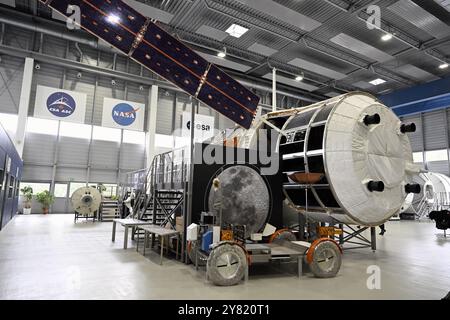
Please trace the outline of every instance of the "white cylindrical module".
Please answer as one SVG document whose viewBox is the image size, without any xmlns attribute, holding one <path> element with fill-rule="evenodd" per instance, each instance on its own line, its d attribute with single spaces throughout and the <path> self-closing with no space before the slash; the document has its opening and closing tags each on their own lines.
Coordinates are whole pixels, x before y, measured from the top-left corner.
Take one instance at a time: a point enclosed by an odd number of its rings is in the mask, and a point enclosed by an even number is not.
<svg viewBox="0 0 450 320">
<path fill-rule="evenodd" d="M 439 210 L 443 207 L 447 207 L 450 203 L 450 197 L 449 199 L 450 191 L 450 178 L 444 174 L 436 173 L 429 173 L 430 177 L 434 187 L 435 208 Z"/>
<path fill-rule="evenodd" d="M 96 188 L 92 187 L 83 187 L 78 189 L 72 194 L 71 201 L 73 209 L 80 214 L 86 216 L 90 216 L 94 214 L 94 212 L 99 210 L 101 202 L 101 193 Z"/>
<path fill-rule="evenodd" d="M 448 176 L 438 173 L 428 172 L 426 173 L 421 173 L 413 177 L 414 182 L 421 186 L 421 192 L 414 195 L 410 202 L 404 205 L 405 209 L 403 211 L 407 213 L 413 213 L 419 216 L 419 218 L 426 217 L 432 210 L 450 206 L 450 179 Z"/>
<path fill-rule="evenodd" d="M 400 212 L 408 193 L 418 192 L 418 185 L 413 184 L 412 178 L 420 170 L 413 162 L 411 147 L 407 133 L 415 130 L 415 124 L 402 124 L 398 117 L 387 107 L 370 94 L 355 92 L 336 97 L 304 108 L 279 111 L 265 115 L 253 129 L 246 132 L 235 131 L 230 138 L 238 137 L 239 147 L 256 148 L 260 129 L 276 129 L 279 133 L 277 148 L 282 160 L 281 169 L 284 179 L 283 189 L 290 205 L 313 220 L 324 222 L 354 224 L 365 226 L 378 226 Z"/>
</svg>

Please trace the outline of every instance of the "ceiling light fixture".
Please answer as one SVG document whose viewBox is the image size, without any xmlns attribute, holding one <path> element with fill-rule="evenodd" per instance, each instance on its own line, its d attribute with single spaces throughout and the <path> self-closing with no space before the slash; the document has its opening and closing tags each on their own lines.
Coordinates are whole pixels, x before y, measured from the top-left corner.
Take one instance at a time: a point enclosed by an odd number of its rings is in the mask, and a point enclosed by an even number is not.
<svg viewBox="0 0 450 320">
<path fill-rule="evenodd" d="M 382 79 L 378 78 L 378 79 L 373 80 L 369 82 L 371 84 L 375 86 L 382 85 L 380 84 L 386 83 L 386 81 Z"/>
<path fill-rule="evenodd" d="M 239 38 L 246 33 L 249 29 L 246 28 L 242 26 L 236 24 L 232 24 L 226 31 L 229 35 L 234 37 Z"/>
<path fill-rule="evenodd" d="M 388 41 L 392 39 L 393 37 L 393 35 L 389 33 L 384 34 L 381 38 L 383 41 Z"/>
<path fill-rule="evenodd" d="M 300 75 L 298 76 L 294 79 L 298 82 L 302 81 L 304 78 L 304 76 L 302 75 Z"/>
<path fill-rule="evenodd" d="M 450 64 L 444 63 L 440 65 L 439 68 L 440 69 L 446 69 L 450 66 L 448 65 Z"/>
<path fill-rule="evenodd" d="M 223 49 L 223 51 L 219 51 L 217 54 L 218 57 L 221 58 L 225 58 L 227 55 L 227 51 L 225 46 Z"/>
</svg>

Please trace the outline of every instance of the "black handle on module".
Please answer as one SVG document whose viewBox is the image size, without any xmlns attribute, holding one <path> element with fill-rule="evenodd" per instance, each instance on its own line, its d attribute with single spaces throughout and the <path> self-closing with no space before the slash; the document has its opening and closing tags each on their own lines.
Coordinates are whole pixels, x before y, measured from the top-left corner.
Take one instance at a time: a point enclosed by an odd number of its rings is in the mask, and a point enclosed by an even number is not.
<svg viewBox="0 0 450 320">
<path fill-rule="evenodd" d="M 385 188 L 385 186 L 383 182 L 381 181 L 371 181 L 369 182 L 368 182 L 367 186 L 370 192 L 383 192 Z"/>
<path fill-rule="evenodd" d="M 378 124 L 381 122 L 381 118 L 379 114 L 375 113 L 377 114 L 370 115 L 366 115 L 363 121 L 365 122 L 363 123 L 367 126 Z"/>
<path fill-rule="evenodd" d="M 407 133 L 411 133 L 416 132 L 416 127 L 415 123 L 412 123 L 408 124 L 402 124 L 400 128 L 400 130 L 403 134 Z"/>
<path fill-rule="evenodd" d="M 410 193 L 419 194 L 421 191 L 421 186 L 418 184 L 407 184 L 406 186 L 405 184 L 405 189 L 406 193 Z"/>
</svg>

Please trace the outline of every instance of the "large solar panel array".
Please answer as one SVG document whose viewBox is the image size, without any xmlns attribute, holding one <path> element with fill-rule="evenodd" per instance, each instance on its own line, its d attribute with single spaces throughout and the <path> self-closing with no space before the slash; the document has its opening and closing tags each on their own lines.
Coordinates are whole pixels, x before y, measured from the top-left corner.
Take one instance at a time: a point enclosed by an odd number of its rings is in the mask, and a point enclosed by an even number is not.
<svg viewBox="0 0 450 320">
<path fill-rule="evenodd" d="M 73 11 L 68 6 L 79 6 L 81 13 L 81 26 L 89 32 L 104 40 L 147 68 L 169 81 L 188 93 L 232 120 L 247 129 L 251 126 L 259 101 L 258 97 L 214 65 L 210 63 L 151 21 L 120 0 L 40 0 L 44 3 L 65 16 L 70 17 Z"/>
</svg>

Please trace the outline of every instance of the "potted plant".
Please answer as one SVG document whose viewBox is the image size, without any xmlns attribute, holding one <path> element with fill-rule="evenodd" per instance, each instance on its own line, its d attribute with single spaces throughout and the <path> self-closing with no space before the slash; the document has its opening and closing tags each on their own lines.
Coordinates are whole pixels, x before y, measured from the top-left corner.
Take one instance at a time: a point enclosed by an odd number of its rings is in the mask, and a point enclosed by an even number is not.
<svg viewBox="0 0 450 320">
<path fill-rule="evenodd" d="M 32 201 L 33 195 L 33 191 L 32 187 L 28 186 L 26 186 L 20 190 L 22 193 L 24 201 L 23 204 L 23 214 L 27 215 L 31 214 Z"/>
<path fill-rule="evenodd" d="M 101 194 L 103 194 L 106 190 L 107 192 L 107 188 L 102 184 L 98 184 L 98 185 L 97 187 Z"/>
<path fill-rule="evenodd" d="M 49 210 L 49 207 L 54 203 L 55 199 L 54 196 L 48 191 L 46 190 L 37 194 L 36 195 L 36 200 L 42 205 L 42 209 L 44 214 L 48 214 Z"/>
</svg>

